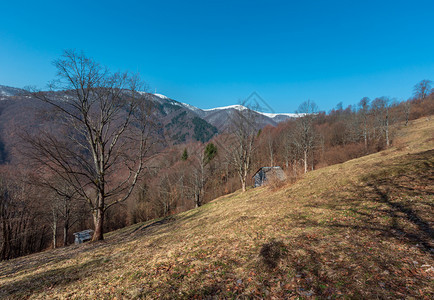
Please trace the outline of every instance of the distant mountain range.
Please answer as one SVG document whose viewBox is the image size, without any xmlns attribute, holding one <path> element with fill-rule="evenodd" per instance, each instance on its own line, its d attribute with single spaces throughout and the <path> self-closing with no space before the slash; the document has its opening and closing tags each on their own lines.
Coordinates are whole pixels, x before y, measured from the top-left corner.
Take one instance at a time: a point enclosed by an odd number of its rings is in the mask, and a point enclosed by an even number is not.
<svg viewBox="0 0 434 300">
<path fill-rule="evenodd" d="M 15 96 L 20 94 L 24 92 L 22 89 L 6 86 L 0 85 L 0 99 L 1 99 L 5 97 Z"/>
<path fill-rule="evenodd" d="M 160 94 L 153 94 L 154 98 L 158 98 L 159 103 L 169 103 L 173 105 L 179 106 L 195 114 L 217 128 L 219 132 L 221 132 L 226 129 L 229 123 L 230 117 L 235 111 L 241 111 L 250 109 L 242 105 L 234 105 L 209 109 L 201 109 L 191 105 L 184 103 L 175 100 Z M 258 127 L 262 128 L 268 125 L 276 126 L 278 123 L 289 120 L 289 119 L 299 117 L 301 114 L 289 113 L 266 113 L 252 110 L 256 120 L 255 121 Z"/>
<path fill-rule="evenodd" d="M 240 105 L 234 105 L 209 109 L 201 109 L 185 103 L 180 102 L 160 94 L 147 94 L 149 101 L 151 101 L 154 107 L 154 113 L 159 125 L 156 133 L 163 141 L 164 145 L 179 144 L 191 141 L 197 141 L 206 142 L 217 134 L 225 131 L 230 123 L 231 116 L 237 111 L 247 110 L 247 107 Z M 24 90 L 12 87 L 0 85 L 0 163 L 7 161 L 9 151 L 11 146 L 16 140 L 16 132 L 20 130 L 32 131 L 36 128 L 43 126 L 55 126 L 54 121 L 47 121 L 47 115 L 41 112 L 48 110 L 49 106 L 42 102 L 26 95 Z M 285 113 L 280 114 L 270 113 L 265 113 L 251 110 L 258 128 L 262 128 L 268 125 L 274 126 L 283 121 L 299 116 L 300 115 Z"/>
</svg>

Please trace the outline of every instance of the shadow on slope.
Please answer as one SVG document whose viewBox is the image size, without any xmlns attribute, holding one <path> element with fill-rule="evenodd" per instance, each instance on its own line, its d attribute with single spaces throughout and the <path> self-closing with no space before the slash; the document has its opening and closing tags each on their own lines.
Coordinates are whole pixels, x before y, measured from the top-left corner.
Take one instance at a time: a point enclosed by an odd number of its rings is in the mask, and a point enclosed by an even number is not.
<svg viewBox="0 0 434 300">
<path fill-rule="evenodd" d="M 318 200 L 313 200 L 306 203 L 302 214 L 294 214 L 290 216 L 298 221 L 296 227 L 303 229 L 303 233 L 287 241 L 289 254 L 283 264 L 282 270 L 293 270 L 296 275 L 297 286 L 305 292 L 298 291 L 298 295 L 328 297 L 334 295 L 345 295 L 358 298 L 385 297 L 401 297 L 405 296 L 424 297 L 432 296 L 434 291 L 430 286 L 434 273 L 433 262 L 434 247 L 433 243 L 434 233 L 432 226 L 433 222 L 434 192 L 433 182 L 434 158 L 434 149 L 420 153 L 403 156 L 390 165 L 386 164 L 378 170 L 374 170 L 368 175 L 363 176 L 358 184 L 347 185 L 342 189 L 327 191 L 321 194 Z"/>
</svg>

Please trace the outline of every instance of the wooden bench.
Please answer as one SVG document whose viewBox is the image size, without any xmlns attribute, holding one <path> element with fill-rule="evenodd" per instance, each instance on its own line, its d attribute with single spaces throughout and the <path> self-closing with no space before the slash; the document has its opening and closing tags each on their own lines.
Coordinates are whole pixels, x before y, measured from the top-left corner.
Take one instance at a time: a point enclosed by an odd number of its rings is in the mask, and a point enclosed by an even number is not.
<svg viewBox="0 0 434 300">
<path fill-rule="evenodd" d="M 80 244 L 84 242 L 88 241 L 92 239 L 92 236 L 94 231 L 90 229 L 79 232 L 75 233 L 74 232 L 75 240 L 75 244 Z"/>
</svg>

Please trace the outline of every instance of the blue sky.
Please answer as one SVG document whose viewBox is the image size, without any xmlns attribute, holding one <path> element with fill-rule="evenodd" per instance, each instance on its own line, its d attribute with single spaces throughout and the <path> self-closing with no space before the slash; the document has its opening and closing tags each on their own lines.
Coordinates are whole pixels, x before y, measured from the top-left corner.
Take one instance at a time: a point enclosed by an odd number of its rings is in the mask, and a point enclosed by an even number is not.
<svg viewBox="0 0 434 300">
<path fill-rule="evenodd" d="M 150 90 L 202 108 L 236 104 L 255 90 L 275 112 L 294 112 L 302 101 L 310 99 L 316 102 L 321 110 L 329 110 L 341 101 L 345 105 L 357 103 L 364 95 L 371 98 L 387 96 L 401 100 L 411 96 L 414 84 L 423 79 L 434 79 L 434 1 L 332 1 L 68 1 L 16 1 L 4 1 L 0 6 L 0 84 L 18 87 L 36 85 L 43 88 L 56 74 L 51 62 L 60 56 L 64 49 L 82 50 L 89 56 L 115 70 L 128 70 L 139 73 L 148 84 Z"/>
</svg>

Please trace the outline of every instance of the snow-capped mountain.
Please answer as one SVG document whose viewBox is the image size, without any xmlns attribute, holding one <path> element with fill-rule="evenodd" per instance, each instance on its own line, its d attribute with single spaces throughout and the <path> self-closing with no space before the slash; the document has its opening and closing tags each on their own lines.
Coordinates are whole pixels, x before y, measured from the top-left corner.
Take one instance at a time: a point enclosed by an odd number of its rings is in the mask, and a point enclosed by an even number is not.
<svg viewBox="0 0 434 300">
<path fill-rule="evenodd" d="M 2 85 L 0 85 L 0 99 L 5 97 L 16 96 L 22 94 L 24 91 L 21 89 L 16 88 Z"/>
<path fill-rule="evenodd" d="M 248 108 L 242 105 L 229 105 L 231 106 L 220 107 L 208 109 L 203 109 L 203 111 L 211 112 L 212 111 L 222 110 L 233 109 L 241 111 L 247 110 Z"/>
<path fill-rule="evenodd" d="M 230 117 L 236 110 L 241 111 L 248 110 L 249 108 L 242 105 L 233 105 L 221 107 L 212 108 L 208 109 L 201 109 L 191 105 L 177 101 L 166 96 L 161 94 L 153 94 L 154 97 L 157 98 L 159 102 L 166 101 L 170 103 L 184 108 L 198 115 L 198 116 L 217 128 L 221 132 L 226 128 L 229 122 Z M 302 115 L 299 114 L 291 113 L 269 113 L 257 111 L 252 110 L 256 116 L 257 120 L 256 120 L 258 127 L 263 127 L 267 125 L 271 125 L 274 126 L 281 122 L 285 121 L 292 118 L 296 118 Z"/>
</svg>

